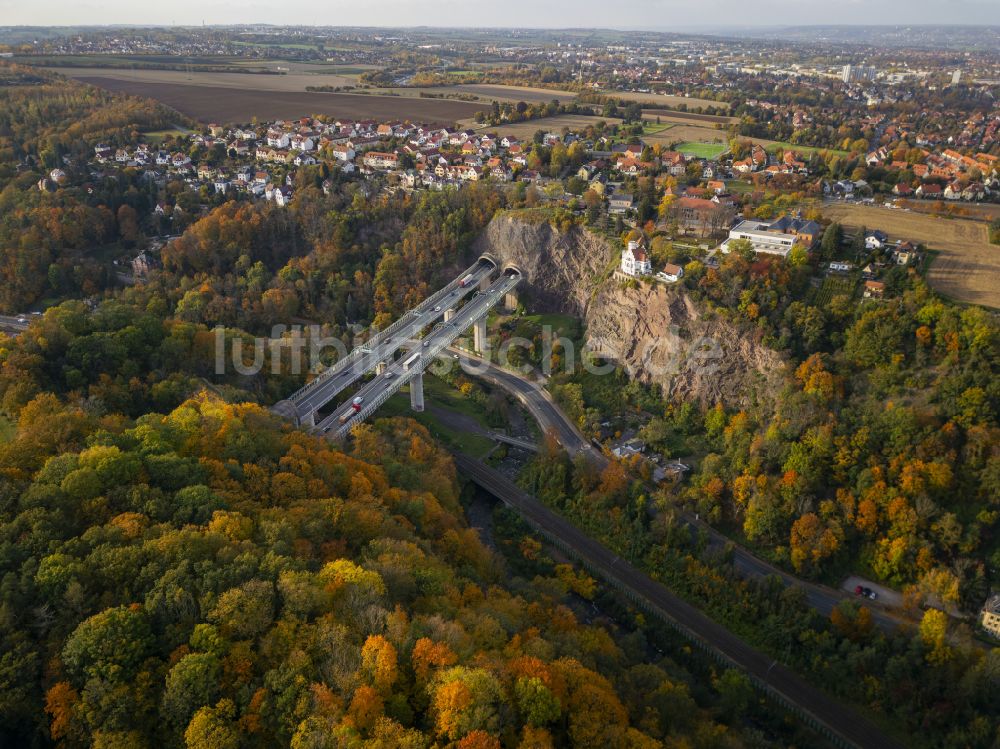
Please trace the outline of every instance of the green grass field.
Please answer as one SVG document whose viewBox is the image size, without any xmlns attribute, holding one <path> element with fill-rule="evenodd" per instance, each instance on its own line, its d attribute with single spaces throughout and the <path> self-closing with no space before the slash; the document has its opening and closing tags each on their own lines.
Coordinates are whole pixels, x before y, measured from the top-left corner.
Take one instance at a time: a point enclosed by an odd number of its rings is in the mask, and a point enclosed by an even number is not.
<svg viewBox="0 0 1000 749">
<path fill-rule="evenodd" d="M 643 135 L 651 135 L 665 131 L 673 127 L 673 123 L 666 123 L 644 122 L 643 125 Z"/>
<path fill-rule="evenodd" d="M 562 335 L 572 338 L 578 337 L 580 332 L 580 323 L 577 317 L 570 315 L 555 313 L 544 314 L 525 315 L 520 319 L 537 327 L 550 326 L 554 334 Z"/>
<path fill-rule="evenodd" d="M 183 131 L 178 129 L 168 129 L 166 130 L 150 131 L 142 134 L 143 138 L 148 142 L 152 144 L 158 144 L 165 140 L 168 136 L 181 137 L 187 134 Z"/>
<path fill-rule="evenodd" d="M 685 142 L 677 145 L 674 150 L 684 154 L 698 158 L 715 160 L 727 150 L 727 146 L 722 144 L 691 142 Z"/>
<path fill-rule="evenodd" d="M 752 184 L 741 180 L 731 180 L 727 181 L 727 188 L 731 193 L 742 194 L 752 192 L 754 188 Z"/>
</svg>

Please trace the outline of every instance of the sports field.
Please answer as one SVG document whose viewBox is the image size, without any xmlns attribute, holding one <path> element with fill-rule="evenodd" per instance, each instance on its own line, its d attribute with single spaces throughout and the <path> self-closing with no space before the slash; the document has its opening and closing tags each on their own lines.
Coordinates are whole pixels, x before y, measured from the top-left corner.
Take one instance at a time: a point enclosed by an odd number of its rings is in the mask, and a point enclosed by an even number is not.
<svg viewBox="0 0 1000 749">
<path fill-rule="evenodd" d="M 675 150 L 683 154 L 693 156 L 696 158 L 715 160 L 728 148 L 724 144 L 714 143 L 692 142 L 684 142 L 676 145 Z"/>
</svg>

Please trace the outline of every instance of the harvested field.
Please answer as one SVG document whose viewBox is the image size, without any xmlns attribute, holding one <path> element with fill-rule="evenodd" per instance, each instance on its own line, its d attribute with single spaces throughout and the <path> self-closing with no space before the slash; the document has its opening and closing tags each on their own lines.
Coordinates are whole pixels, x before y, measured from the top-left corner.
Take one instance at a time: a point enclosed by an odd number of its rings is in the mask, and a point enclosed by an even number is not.
<svg viewBox="0 0 1000 749">
<path fill-rule="evenodd" d="M 988 240 L 988 227 L 986 223 L 963 219 L 948 219 L 916 213 L 877 207 L 830 202 L 823 205 L 823 215 L 852 228 L 882 229 L 893 239 L 904 239 L 920 242 L 937 252 L 926 277 L 935 290 L 957 301 L 1000 309 L 1000 246 L 990 244 Z"/>
<path fill-rule="evenodd" d="M 636 101 L 655 106 L 674 108 L 682 104 L 690 108 L 697 108 L 726 106 L 725 103 L 710 100 L 663 94 L 611 91 L 604 90 L 599 93 L 603 95 L 627 101 Z"/>
<path fill-rule="evenodd" d="M 705 123 L 713 126 L 717 124 L 727 125 L 738 122 L 738 118 L 725 116 L 711 115 L 666 109 L 643 109 L 643 117 L 649 119 L 658 117 L 663 121 L 698 123 Z"/>
<path fill-rule="evenodd" d="M 182 70 L 137 70 L 102 67 L 49 68 L 67 76 L 82 79 L 97 77 L 135 83 L 147 83 L 230 88 L 241 90 L 311 93 L 306 91 L 307 87 L 357 87 L 362 66 L 354 68 L 347 66 L 292 63 L 281 61 L 258 61 L 254 67 L 268 69 L 281 74 L 269 74 L 230 72 L 189 72 Z M 424 93 L 448 102 L 447 95 L 473 95 L 485 104 L 495 99 L 502 101 L 548 102 L 555 98 L 566 103 L 576 98 L 574 92 L 536 88 L 485 84 L 436 87 L 364 87 L 365 95 L 407 98 L 423 98 Z M 480 104 L 467 110 L 472 113 L 485 108 Z"/>
<path fill-rule="evenodd" d="M 144 82 L 96 76 L 80 76 L 80 80 L 108 89 L 153 98 L 197 120 L 223 123 L 248 122 L 254 117 L 264 120 L 286 119 L 317 114 L 325 114 L 356 119 L 403 119 L 418 122 L 449 124 L 472 116 L 482 108 L 480 104 L 457 101 L 344 93 L 324 93 L 242 89 L 216 86 Z M 272 76 L 244 76 L 255 80 Z"/>
<path fill-rule="evenodd" d="M 728 144 L 728 134 L 726 130 L 715 129 L 714 127 L 700 126 L 689 124 L 675 124 L 670 128 L 658 133 L 643 136 L 643 140 L 651 145 L 658 143 L 668 146 L 672 143 L 683 142 L 694 142 Z"/>
<path fill-rule="evenodd" d="M 904 200 L 897 200 L 898 203 L 915 212 L 939 215 L 948 215 L 944 212 L 950 209 L 960 213 L 959 217 L 990 221 L 1000 219 L 1000 204 L 992 203 L 982 203 L 976 204 L 962 203 L 958 204 L 951 202 L 945 203 L 945 211 L 940 210 L 940 201 L 909 198 Z"/>
<path fill-rule="evenodd" d="M 541 130 L 545 132 L 560 132 L 563 127 L 578 131 L 598 122 L 603 122 L 609 125 L 622 123 L 619 119 L 594 116 L 578 115 L 559 115 L 557 116 L 537 119 L 518 123 L 506 124 L 498 126 L 480 125 L 469 122 L 464 125 L 482 131 L 495 132 L 505 135 L 513 135 L 523 140 L 530 140 L 536 131 Z"/>
<path fill-rule="evenodd" d="M 207 72 L 188 72 L 181 70 L 130 70 L 99 68 L 49 68 L 70 77 L 84 80 L 95 77 L 132 83 L 142 83 L 231 88 L 244 91 L 306 92 L 306 86 L 346 86 L 357 85 L 357 76 L 334 73 L 311 73 L 263 74 L 232 72 L 211 73 Z M 287 63 L 261 63 L 269 67 L 287 67 Z"/>
<path fill-rule="evenodd" d="M 452 92 L 467 93 L 482 97 L 486 100 L 496 99 L 500 101 L 523 101 L 529 103 L 548 102 L 555 98 L 564 103 L 575 100 L 577 96 L 576 92 L 540 88 L 493 84 L 458 84 L 460 85 L 424 90 L 445 93 Z"/>
</svg>

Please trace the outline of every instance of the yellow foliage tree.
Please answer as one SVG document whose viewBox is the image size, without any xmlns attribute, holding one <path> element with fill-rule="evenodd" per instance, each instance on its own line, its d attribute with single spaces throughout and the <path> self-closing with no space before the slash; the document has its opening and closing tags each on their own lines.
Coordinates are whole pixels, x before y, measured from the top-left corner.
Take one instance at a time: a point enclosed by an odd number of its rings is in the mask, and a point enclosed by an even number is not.
<svg viewBox="0 0 1000 749">
<path fill-rule="evenodd" d="M 395 648 L 383 635 L 369 635 L 361 650 L 363 675 L 379 693 L 385 696 L 391 693 L 391 688 L 397 677 L 397 656 Z"/>
</svg>

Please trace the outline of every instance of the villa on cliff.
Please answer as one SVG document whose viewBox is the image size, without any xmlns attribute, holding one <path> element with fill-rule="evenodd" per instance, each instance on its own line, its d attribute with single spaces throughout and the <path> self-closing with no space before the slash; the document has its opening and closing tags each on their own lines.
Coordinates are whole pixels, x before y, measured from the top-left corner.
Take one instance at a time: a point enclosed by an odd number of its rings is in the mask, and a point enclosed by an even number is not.
<svg viewBox="0 0 1000 749">
<path fill-rule="evenodd" d="M 622 255 L 620 268 L 622 273 L 634 277 L 646 276 L 652 274 L 652 268 L 650 260 L 645 248 L 645 241 L 641 239 L 629 241 Z"/>
</svg>

